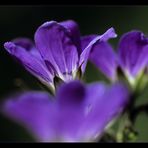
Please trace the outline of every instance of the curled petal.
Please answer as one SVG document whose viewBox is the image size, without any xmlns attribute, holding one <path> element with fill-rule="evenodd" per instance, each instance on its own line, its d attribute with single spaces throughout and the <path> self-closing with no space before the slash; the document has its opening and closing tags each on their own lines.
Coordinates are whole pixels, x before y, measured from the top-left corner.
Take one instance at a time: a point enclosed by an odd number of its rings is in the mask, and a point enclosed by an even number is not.
<svg viewBox="0 0 148 148">
<path fill-rule="evenodd" d="M 111 38 L 115 38 L 117 36 L 113 28 L 108 29 L 103 35 L 102 35 L 95 37 L 87 46 L 83 51 L 80 56 L 79 66 L 81 66 L 82 73 L 84 73 L 86 66 L 90 53 L 92 49 L 95 44 L 99 44 L 99 43 L 104 41 L 104 42 Z"/>
<path fill-rule="evenodd" d="M 98 36 L 96 35 L 87 35 L 89 36 L 85 36 L 81 37 L 81 45 L 82 51 L 86 48 L 89 43 L 96 37 Z"/>
</svg>

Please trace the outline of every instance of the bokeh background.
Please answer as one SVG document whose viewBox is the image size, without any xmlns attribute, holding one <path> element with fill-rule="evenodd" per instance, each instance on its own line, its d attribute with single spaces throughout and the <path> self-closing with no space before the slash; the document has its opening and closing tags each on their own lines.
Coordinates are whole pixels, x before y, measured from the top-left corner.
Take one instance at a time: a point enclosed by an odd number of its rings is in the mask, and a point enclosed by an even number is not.
<svg viewBox="0 0 148 148">
<path fill-rule="evenodd" d="M 135 29 L 143 31 L 146 34 L 148 34 L 148 6 L 0 6 L 0 101 L 3 101 L 5 97 L 6 97 L 12 93 L 25 90 L 39 90 L 41 89 L 36 79 L 27 72 L 8 55 L 5 50 L 3 46 L 4 42 L 8 41 L 17 37 L 28 37 L 33 39 L 35 30 L 39 26 L 46 21 L 54 20 L 59 21 L 70 19 L 75 20 L 79 25 L 81 31 L 81 35 L 93 34 L 101 34 L 105 31 L 110 27 L 114 27 L 119 37 L 111 40 L 112 45 L 116 48 L 119 39 L 122 34 L 128 31 Z M 34 141 L 30 134 L 22 127 L 12 121 L 1 115 L 0 116 L 0 141 Z M 148 141 L 148 117 L 142 113 L 138 118 L 136 124 L 136 129 L 140 134 L 137 141 L 141 141 L 145 142 Z M 105 79 L 102 74 L 99 73 L 97 69 L 89 63 L 87 69 L 85 76 L 86 82 L 91 82 L 93 81 Z M 138 102 L 141 103 L 148 101 L 148 95 L 146 90 L 140 98 L 138 98 Z"/>
</svg>

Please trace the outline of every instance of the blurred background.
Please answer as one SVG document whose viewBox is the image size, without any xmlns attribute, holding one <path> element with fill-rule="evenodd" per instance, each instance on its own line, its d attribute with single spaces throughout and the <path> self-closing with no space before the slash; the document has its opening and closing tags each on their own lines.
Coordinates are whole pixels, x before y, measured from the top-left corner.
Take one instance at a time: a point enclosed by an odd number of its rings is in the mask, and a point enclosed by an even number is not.
<svg viewBox="0 0 148 148">
<path fill-rule="evenodd" d="M 119 37 L 111 40 L 112 45 L 116 48 L 119 39 L 122 34 L 129 31 L 134 29 L 143 31 L 146 34 L 148 34 L 148 6 L 0 6 L 0 101 L 3 101 L 5 97 L 9 96 L 9 94 L 25 90 L 40 90 L 37 80 L 27 72 L 6 53 L 3 46 L 4 42 L 11 40 L 17 37 L 27 37 L 32 39 L 34 38 L 34 34 L 38 26 L 47 21 L 54 20 L 59 21 L 63 21 L 68 19 L 72 19 L 76 21 L 79 25 L 81 31 L 81 35 L 96 34 L 101 34 L 111 27 L 114 27 Z M 0 116 L 0 141 L 35 141 L 31 136 L 25 129 L 14 122 L 1 115 Z M 148 117 L 142 113 L 138 118 L 136 124 L 136 129 L 140 134 L 137 141 L 141 141 L 145 142 L 148 141 Z M 93 66 L 89 62 L 87 69 L 84 79 L 88 82 L 105 79 L 103 75 Z M 145 92 L 138 100 L 139 104 L 148 101 L 148 95 L 146 90 Z"/>
</svg>

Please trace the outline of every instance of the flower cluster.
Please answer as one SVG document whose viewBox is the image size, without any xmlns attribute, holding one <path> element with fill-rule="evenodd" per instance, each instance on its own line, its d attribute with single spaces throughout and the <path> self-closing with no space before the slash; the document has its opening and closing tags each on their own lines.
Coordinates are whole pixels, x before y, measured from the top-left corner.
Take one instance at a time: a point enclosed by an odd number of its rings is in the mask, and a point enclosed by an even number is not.
<svg viewBox="0 0 148 148">
<path fill-rule="evenodd" d="M 46 91 L 32 91 L 20 93 L 16 95 L 12 95 L 6 100 L 2 106 L 2 113 L 13 120 L 25 127 L 34 137 L 38 141 L 55 142 L 53 141 L 68 142 L 98 141 L 103 135 L 113 121 L 124 113 L 129 105 L 131 106 L 131 97 L 140 83 L 144 87 L 147 81 L 148 57 L 148 39 L 139 31 L 134 30 L 123 35 L 120 40 L 117 55 L 108 42 L 109 39 L 117 37 L 114 28 L 108 29 L 104 34 L 100 35 L 95 34 L 86 36 L 80 36 L 78 24 L 72 20 L 68 20 L 63 22 L 49 21 L 40 26 L 35 33 L 34 38 L 34 44 L 29 38 L 17 38 L 4 44 L 6 51 L 14 58 L 28 71 L 40 81 L 44 85 L 48 88 Z M 110 81 L 110 83 L 102 82 L 94 82 L 86 85 L 82 80 L 88 61 L 92 62 Z M 122 75 L 120 74 L 118 68 L 122 73 Z"/>
</svg>

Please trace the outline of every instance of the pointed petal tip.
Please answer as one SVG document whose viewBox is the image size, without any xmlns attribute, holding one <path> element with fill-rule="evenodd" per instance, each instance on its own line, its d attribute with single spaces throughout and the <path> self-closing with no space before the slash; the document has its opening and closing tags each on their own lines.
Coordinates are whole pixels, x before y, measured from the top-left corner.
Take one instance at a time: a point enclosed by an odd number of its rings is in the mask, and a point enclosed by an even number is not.
<svg viewBox="0 0 148 148">
<path fill-rule="evenodd" d="M 107 32 L 108 33 L 109 33 L 112 38 L 116 38 L 117 36 L 117 35 L 114 28 L 112 27 L 108 29 Z"/>
</svg>

